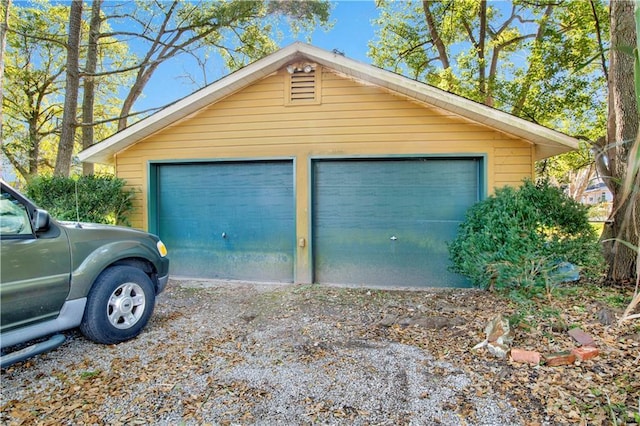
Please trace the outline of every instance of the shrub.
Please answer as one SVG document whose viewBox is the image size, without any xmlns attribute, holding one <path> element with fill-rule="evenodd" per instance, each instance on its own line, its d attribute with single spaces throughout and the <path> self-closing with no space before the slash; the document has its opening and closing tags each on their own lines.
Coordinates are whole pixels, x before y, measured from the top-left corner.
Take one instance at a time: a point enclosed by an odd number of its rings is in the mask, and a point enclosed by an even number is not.
<svg viewBox="0 0 640 426">
<path fill-rule="evenodd" d="M 110 176 L 84 176 L 76 178 L 56 177 L 39 177 L 33 180 L 27 185 L 26 194 L 42 208 L 48 210 L 53 217 L 62 220 L 89 222 L 112 224 L 129 224 L 127 216 L 133 209 L 132 199 L 134 194 L 133 190 L 125 188 L 125 180 Z"/>
<path fill-rule="evenodd" d="M 460 225 L 457 236 L 449 245 L 449 252 L 453 265 L 451 269 L 468 277 L 475 286 L 486 289 L 498 289 L 536 291 L 543 289 L 549 292 L 552 285 L 566 278 L 561 272 L 568 262 L 578 267 L 582 276 L 595 277 L 603 273 L 604 265 L 596 233 L 588 221 L 586 207 L 573 200 L 546 182 L 535 184 L 526 179 L 520 188 L 505 187 L 496 190 L 495 194 L 471 207 L 467 213 L 465 221 Z"/>
</svg>

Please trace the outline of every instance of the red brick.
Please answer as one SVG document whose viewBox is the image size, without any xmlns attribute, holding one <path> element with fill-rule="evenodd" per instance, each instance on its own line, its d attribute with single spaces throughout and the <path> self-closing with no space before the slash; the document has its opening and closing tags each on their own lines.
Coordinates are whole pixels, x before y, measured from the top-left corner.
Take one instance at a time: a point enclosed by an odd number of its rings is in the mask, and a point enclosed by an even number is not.
<svg viewBox="0 0 640 426">
<path fill-rule="evenodd" d="M 541 360 L 541 354 L 536 351 L 531 351 L 515 348 L 511 349 L 511 358 L 514 362 L 527 363 L 535 365 L 539 364 Z"/>
<path fill-rule="evenodd" d="M 576 359 L 576 355 L 568 351 L 559 352 L 550 354 L 544 354 L 545 362 L 547 366 L 555 366 L 570 365 L 574 363 Z"/>
<path fill-rule="evenodd" d="M 568 333 L 574 340 L 583 346 L 590 346 L 595 347 L 595 342 L 593 338 L 589 334 L 578 328 L 569 329 Z"/>
<path fill-rule="evenodd" d="M 571 351 L 578 359 L 583 360 L 588 360 L 598 356 L 599 352 L 598 348 L 587 346 L 583 346 L 581 347 L 572 349 L 572 351 Z"/>
</svg>

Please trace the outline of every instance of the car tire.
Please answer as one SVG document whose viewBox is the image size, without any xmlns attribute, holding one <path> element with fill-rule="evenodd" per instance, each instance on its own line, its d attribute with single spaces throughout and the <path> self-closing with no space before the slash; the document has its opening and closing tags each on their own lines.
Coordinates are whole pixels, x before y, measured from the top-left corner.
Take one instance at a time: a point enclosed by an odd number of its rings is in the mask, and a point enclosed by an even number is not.
<svg viewBox="0 0 640 426">
<path fill-rule="evenodd" d="M 90 291 L 80 329 L 84 336 L 95 342 L 105 344 L 113 344 L 122 342 L 137 336 L 147 323 L 153 311 L 155 303 L 155 293 L 153 284 L 149 277 L 140 269 L 129 266 L 113 266 L 103 271 L 95 281 Z"/>
</svg>

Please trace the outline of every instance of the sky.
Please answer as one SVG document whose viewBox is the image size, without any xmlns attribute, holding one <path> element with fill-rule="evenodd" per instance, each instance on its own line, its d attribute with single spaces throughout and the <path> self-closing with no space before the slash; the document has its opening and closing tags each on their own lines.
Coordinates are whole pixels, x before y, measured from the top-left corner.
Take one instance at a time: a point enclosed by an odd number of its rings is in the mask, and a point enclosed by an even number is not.
<svg viewBox="0 0 640 426">
<path fill-rule="evenodd" d="M 367 63 L 372 62 L 367 56 L 368 44 L 374 37 L 374 28 L 371 21 L 379 15 L 373 0 L 341 0 L 332 2 L 333 6 L 330 19 L 334 24 L 333 28 L 327 32 L 321 29 L 314 31 L 311 36 L 311 44 L 330 51 L 337 49 L 348 57 Z M 190 67 L 194 65 L 184 56 L 178 59 L 162 64 L 150 80 L 144 90 L 142 98 L 136 102 L 134 109 L 139 111 L 154 107 L 159 107 L 189 95 L 199 88 L 182 76 L 191 71 Z M 210 83 L 224 76 L 228 72 L 221 69 L 208 71 L 209 76 L 213 78 Z M 289 37 L 283 41 L 282 47 L 297 41 L 306 42 L 304 34 L 295 39 Z"/>
<path fill-rule="evenodd" d="M 379 13 L 375 6 L 375 2 L 366 0 L 341 0 L 343 1 L 331 2 L 335 5 L 332 11 L 331 20 L 335 22 L 334 27 L 328 32 L 321 30 L 316 30 L 312 35 L 312 44 L 319 47 L 329 50 L 337 49 L 342 52 L 348 57 L 365 62 L 370 62 L 366 55 L 368 48 L 368 44 L 374 37 L 374 28 L 371 21 L 377 17 Z"/>
</svg>

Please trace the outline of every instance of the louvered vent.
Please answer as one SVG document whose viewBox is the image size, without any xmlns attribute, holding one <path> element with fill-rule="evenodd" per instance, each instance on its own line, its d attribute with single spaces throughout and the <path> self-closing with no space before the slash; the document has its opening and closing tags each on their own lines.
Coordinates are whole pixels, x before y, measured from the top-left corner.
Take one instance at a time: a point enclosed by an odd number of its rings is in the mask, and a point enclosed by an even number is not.
<svg viewBox="0 0 640 426">
<path fill-rule="evenodd" d="M 301 105 L 320 104 L 321 100 L 321 86 L 322 74 L 321 69 L 316 63 L 301 62 L 297 62 L 286 65 L 285 96 L 285 105 Z"/>
<path fill-rule="evenodd" d="M 297 72 L 290 75 L 290 94 L 289 98 L 291 103 L 307 103 L 316 101 L 316 89 L 317 91 L 316 82 L 316 73 L 314 69 L 309 72 Z"/>
</svg>

